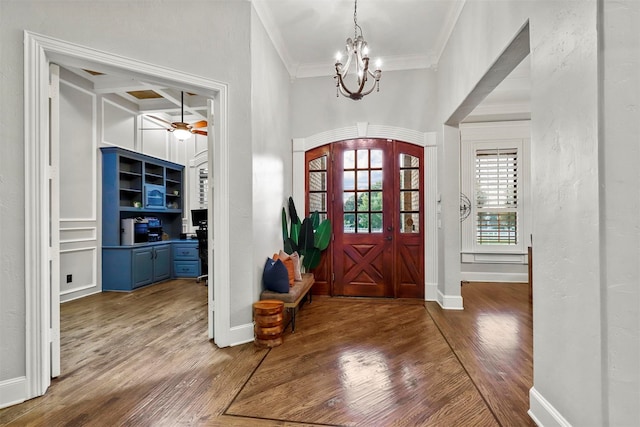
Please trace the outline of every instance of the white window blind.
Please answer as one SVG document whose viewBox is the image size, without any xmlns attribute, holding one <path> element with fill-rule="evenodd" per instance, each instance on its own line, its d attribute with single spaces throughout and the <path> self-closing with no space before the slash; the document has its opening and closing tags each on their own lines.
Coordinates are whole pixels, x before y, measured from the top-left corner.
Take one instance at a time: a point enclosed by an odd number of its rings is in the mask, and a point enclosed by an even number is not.
<svg viewBox="0 0 640 427">
<path fill-rule="evenodd" d="M 198 200 L 200 208 L 208 208 L 207 186 L 208 188 L 208 168 L 198 168 Z"/>
<path fill-rule="evenodd" d="M 518 202 L 518 151 L 515 147 L 505 149 L 482 149 L 476 150 L 475 163 L 475 179 L 476 187 L 475 192 L 476 214 L 476 243 L 482 245 L 517 245 L 517 228 L 518 220 L 517 216 Z"/>
</svg>

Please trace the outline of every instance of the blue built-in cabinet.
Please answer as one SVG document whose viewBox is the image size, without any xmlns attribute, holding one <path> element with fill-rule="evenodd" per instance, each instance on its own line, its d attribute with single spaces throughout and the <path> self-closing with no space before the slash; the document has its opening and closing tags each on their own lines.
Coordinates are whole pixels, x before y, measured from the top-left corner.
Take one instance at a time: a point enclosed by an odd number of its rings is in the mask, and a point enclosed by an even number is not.
<svg viewBox="0 0 640 427">
<path fill-rule="evenodd" d="M 182 240 L 178 239 L 182 229 L 183 207 L 183 184 L 184 166 L 131 151 L 115 147 L 101 147 L 103 169 L 102 192 L 102 290 L 128 291 L 174 277 L 197 277 L 200 273 L 200 265 L 197 255 L 197 241 Z M 160 219 L 165 236 L 162 241 L 123 245 L 121 241 L 121 219 L 136 217 L 154 217 Z"/>
</svg>

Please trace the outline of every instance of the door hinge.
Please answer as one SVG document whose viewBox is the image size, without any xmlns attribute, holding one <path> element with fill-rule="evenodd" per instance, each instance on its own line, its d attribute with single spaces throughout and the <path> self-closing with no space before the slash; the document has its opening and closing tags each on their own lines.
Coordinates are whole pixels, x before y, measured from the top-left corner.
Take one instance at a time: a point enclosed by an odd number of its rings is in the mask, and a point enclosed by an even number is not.
<svg viewBox="0 0 640 427">
<path fill-rule="evenodd" d="M 332 272 L 332 282 L 335 282 L 335 273 Z"/>
</svg>

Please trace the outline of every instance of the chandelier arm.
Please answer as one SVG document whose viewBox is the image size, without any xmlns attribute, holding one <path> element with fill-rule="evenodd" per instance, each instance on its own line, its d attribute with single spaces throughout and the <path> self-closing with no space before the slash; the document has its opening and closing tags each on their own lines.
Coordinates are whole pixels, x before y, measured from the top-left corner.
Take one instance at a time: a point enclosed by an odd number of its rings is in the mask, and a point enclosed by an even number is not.
<svg viewBox="0 0 640 427">
<path fill-rule="evenodd" d="M 348 90 L 345 85 L 342 77 L 339 72 L 338 74 L 337 72 L 338 85 L 337 85 L 340 91 L 343 95 L 348 97 L 352 97 L 354 93 Z"/>
</svg>

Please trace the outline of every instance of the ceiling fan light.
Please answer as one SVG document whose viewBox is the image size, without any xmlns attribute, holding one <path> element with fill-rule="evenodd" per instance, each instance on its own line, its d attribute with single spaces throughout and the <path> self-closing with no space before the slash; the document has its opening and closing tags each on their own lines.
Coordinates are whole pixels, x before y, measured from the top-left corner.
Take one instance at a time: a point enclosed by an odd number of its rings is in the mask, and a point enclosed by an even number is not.
<svg viewBox="0 0 640 427">
<path fill-rule="evenodd" d="M 191 137 L 191 133 L 189 129 L 185 126 L 178 126 L 173 132 L 173 133 L 178 140 L 186 140 L 190 138 Z"/>
</svg>

